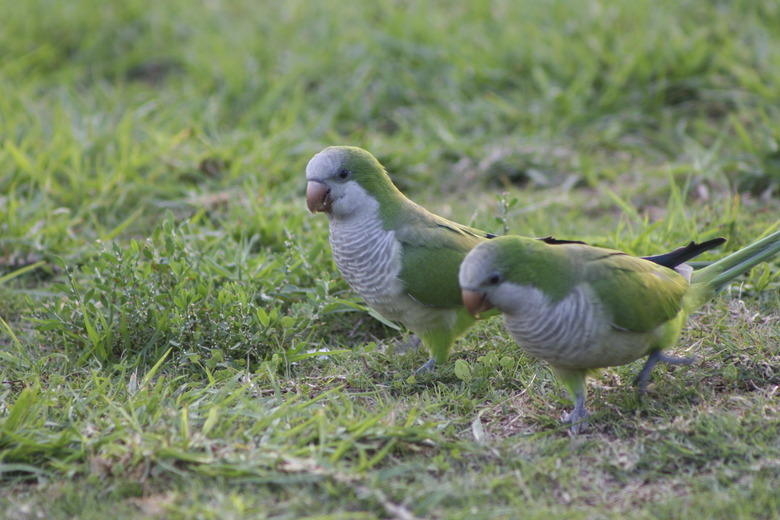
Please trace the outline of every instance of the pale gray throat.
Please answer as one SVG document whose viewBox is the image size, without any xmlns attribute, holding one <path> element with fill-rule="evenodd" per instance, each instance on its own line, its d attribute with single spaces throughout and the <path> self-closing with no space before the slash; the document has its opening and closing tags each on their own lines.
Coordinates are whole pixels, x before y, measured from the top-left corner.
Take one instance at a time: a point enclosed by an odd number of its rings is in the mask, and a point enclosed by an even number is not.
<svg viewBox="0 0 780 520">
<path fill-rule="evenodd" d="M 380 303 L 386 300 L 389 295 L 398 291 L 398 282 L 397 277 L 400 271 L 400 264 L 398 256 L 398 246 L 393 232 L 384 230 L 377 214 L 370 216 L 355 215 L 351 218 L 330 218 L 330 240 L 333 256 L 339 270 L 350 285 L 367 303 Z"/>
</svg>

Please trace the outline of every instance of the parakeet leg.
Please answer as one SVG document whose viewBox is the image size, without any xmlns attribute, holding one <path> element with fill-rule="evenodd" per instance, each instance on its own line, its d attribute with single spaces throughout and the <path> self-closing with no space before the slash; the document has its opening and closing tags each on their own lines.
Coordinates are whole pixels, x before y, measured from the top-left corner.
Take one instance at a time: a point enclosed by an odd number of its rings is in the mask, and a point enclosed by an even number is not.
<svg viewBox="0 0 780 520">
<path fill-rule="evenodd" d="M 415 373 L 420 374 L 420 373 L 424 373 L 432 371 L 435 369 L 436 364 L 435 359 L 431 358 L 416 370 Z"/>
<path fill-rule="evenodd" d="M 403 341 L 399 341 L 395 348 L 395 352 L 401 354 L 417 350 L 420 346 L 422 342 L 419 336 L 413 334 Z"/>
<path fill-rule="evenodd" d="M 563 383 L 573 398 L 575 403 L 574 409 L 569 413 L 564 412 L 562 416 L 562 421 L 572 425 L 570 429 L 571 433 L 576 435 L 585 431 L 587 427 L 587 420 L 589 414 L 585 406 L 585 399 L 586 393 L 585 382 L 587 374 L 587 370 L 566 369 L 559 367 L 551 367 L 557 378 Z"/>
<path fill-rule="evenodd" d="M 567 423 L 571 423 L 570 432 L 576 435 L 585 431 L 588 425 L 587 420 L 589 414 L 585 407 L 585 400 L 584 387 L 584 389 L 575 396 L 575 405 L 573 410 L 569 413 L 563 412 L 562 421 Z"/>
<path fill-rule="evenodd" d="M 649 377 L 653 369 L 657 363 L 662 362 L 680 365 L 688 365 L 692 363 L 695 358 L 686 358 L 674 357 L 666 355 L 660 350 L 656 350 L 650 353 L 645 364 L 634 382 L 638 386 L 640 395 L 645 393 Z"/>
<path fill-rule="evenodd" d="M 448 361 L 450 348 L 454 339 L 451 330 L 444 327 L 438 327 L 418 334 L 422 342 L 431 355 L 431 359 L 417 370 L 418 373 L 433 370 L 437 364 L 442 365 Z"/>
<path fill-rule="evenodd" d="M 436 365 L 444 365 L 448 361 L 451 347 L 456 338 L 465 332 L 475 320 L 464 307 L 456 311 L 448 311 L 439 313 L 435 322 L 431 324 L 427 330 L 416 331 L 416 335 L 431 354 L 431 359 L 415 372 L 419 373 L 434 370 Z"/>
</svg>

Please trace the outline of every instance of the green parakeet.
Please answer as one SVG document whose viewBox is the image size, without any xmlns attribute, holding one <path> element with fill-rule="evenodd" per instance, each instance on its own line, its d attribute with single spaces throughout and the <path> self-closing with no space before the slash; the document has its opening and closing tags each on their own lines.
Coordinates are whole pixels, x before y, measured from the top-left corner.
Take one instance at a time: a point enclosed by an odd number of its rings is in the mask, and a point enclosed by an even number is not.
<svg viewBox="0 0 780 520">
<path fill-rule="evenodd" d="M 491 234 L 452 222 L 430 212 L 405 197 L 395 186 L 381 164 L 368 152 L 356 147 L 336 146 L 326 148 L 311 159 L 306 168 L 307 187 L 306 196 L 308 209 L 313 213 L 324 212 L 328 217 L 330 242 L 333 256 L 339 270 L 349 284 L 369 306 L 388 319 L 398 321 L 417 335 L 430 352 L 431 358 L 421 369 L 428 369 L 447 361 L 453 341 L 475 322 L 475 318 L 464 308 L 458 283 L 458 269 L 463 258 L 474 246 L 495 236 Z"/>
<path fill-rule="evenodd" d="M 683 262 L 725 241 L 719 238 L 702 244 L 692 243 L 671 253 L 654 257 L 639 258 L 614 250 L 573 243 L 552 244 L 516 236 L 501 237 L 475 247 L 464 259 L 459 274 L 464 304 L 475 315 L 495 306 L 502 314 L 505 326 L 517 343 L 530 354 L 546 360 L 573 397 L 575 405 L 572 412 L 564 415 L 564 421 L 572 423 L 572 432 L 577 433 L 585 427 L 588 414 L 585 405 L 585 379 L 589 372 L 601 368 L 626 364 L 646 356 L 647 360 L 637 379 L 640 391 L 644 391 L 647 380 L 657 362 L 688 363 L 689 359 L 669 357 L 662 352 L 675 344 L 690 313 L 696 310 L 732 279 L 780 252 L 780 231 L 775 233 L 696 272 Z"/>
</svg>

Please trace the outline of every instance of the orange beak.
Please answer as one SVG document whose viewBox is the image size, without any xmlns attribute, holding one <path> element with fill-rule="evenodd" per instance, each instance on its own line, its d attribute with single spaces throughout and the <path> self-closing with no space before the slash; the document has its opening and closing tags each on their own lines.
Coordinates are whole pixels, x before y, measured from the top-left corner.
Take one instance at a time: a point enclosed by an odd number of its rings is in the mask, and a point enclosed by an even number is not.
<svg viewBox="0 0 780 520">
<path fill-rule="evenodd" d="M 487 297 L 486 294 L 478 292 L 463 289 L 462 294 L 462 299 L 465 307 L 473 316 L 478 317 L 480 313 L 484 312 L 493 308 L 494 306 Z"/>
<path fill-rule="evenodd" d="M 306 196 L 307 206 L 310 212 L 314 213 L 319 212 L 328 212 L 331 208 L 332 204 L 332 200 L 329 196 L 331 190 L 324 184 L 317 181 L 309 181 L 307 185 Z"/>
</svg>

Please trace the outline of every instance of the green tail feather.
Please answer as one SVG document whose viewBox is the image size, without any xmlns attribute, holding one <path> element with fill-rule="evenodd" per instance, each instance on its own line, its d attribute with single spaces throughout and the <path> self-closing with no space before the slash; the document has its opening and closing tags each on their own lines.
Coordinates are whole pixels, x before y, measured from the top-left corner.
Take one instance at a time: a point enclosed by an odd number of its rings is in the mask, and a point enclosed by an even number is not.
<svg viewBox="0 0 780 520">
<path fill-rule="evenodd" d="M 768 236 L 728 256 L 694 272 L 692 280 L 692 290 L 686 306 L 692 311 L 700 306 L 716 292 L 736 277 L 746 272 L 756 265 L 771 258 L 780 252 L 780 231 L 776 231 Z"/>
</svg>

